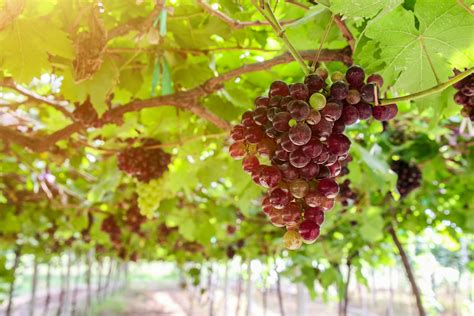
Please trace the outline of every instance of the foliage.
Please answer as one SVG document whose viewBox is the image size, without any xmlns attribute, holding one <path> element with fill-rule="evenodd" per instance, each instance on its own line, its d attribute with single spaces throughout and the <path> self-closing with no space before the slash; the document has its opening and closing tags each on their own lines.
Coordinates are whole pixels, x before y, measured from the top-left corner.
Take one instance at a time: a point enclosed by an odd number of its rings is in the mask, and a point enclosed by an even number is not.
<svg viewBox="0 0 474 316">
<path fill-rule="evenodd" d="M 261 191 L 228 155 L 227 130 L 266 88 L 277 78 L 289 82 L 302 82 L 304 75 L 297 63 L 285 58 L 274 64 L 261 62 L 280 56 L 286 49 L 269 25 L 245 25 L 236 22 L 263 20 L 250 1 L 218 1 L 217 9 L 232 20 L 223 19 L 191 0 L 156 1 L 66 1 L 0 0 L 0 6 L 0 171 L 0 254 L 12 253 L 16 244 L 23 244 L 22 252 L 34 254 L 43 261 L 69 248 L 81 254 L 95 248 L 97 256 L 118 256 L 125 259 L 167 260 L 179 263 L 226 260 L 229 246 L 244 258 L 282 257 L 286 260 L 288 272 L 296 281 L 304 282 L 313 293 L 315 279 L 325 288 L 336 284 L 341 295 L 344 287 L 341 267 L 351 260 L 357 278 L 363 281 L 362 267 L 393 264 L 396 255 L 386 227 L 395 224 L 404 241 L 427 230 L 434 231 L 458 246 L 460 237 L 471 238 L 474 231 L 474 157 L 472 141 L 460 126 L 459 110 L 452 100 L 453 88 L 420 100 L 399 102 L 399 116 L 387 125 L 374 121 L 364 122 L 347 130 L 353 143 L 348 178 L 359 197 L 357 203 L 337 207 L 328 214 L 319 241 L 296 252 L 284 252 L 281 234 L 266 221 L 260 210 Z M 280 21 L 298 20 L 285 26 L 289 38 L 300 51 L 317 49 L 332 13 L 339 13 L 355 39 L 355 51 L 352 56 L 342 33 L 334 24 L 323 47 L 328 50 L 321 57 L 322 64 L 331 71 L 345 71 L 349 59 L 385 76 L 386 95 L 396 96 L 419 91 L 448 80 L 453 68 L 463 69 L 473 67 L 472 16 L 454 0 L 380 1 L 352 1 L 332 0 L 314 4 L 307 10 L 283 1 L 276 6 L 276 15 Z M 124 140 L 129 138 L 153 138 L 161 141 L 163 150 L 172 155 L 165 181 L 150 182 L 147 187 L 118 170 L 116 154 L 128 146 Z M 401 200 L 396 188 L 396 174 L 389 169 L 390 162 L 399 158 L 418 165 L 422 172 L 422 186 Z M 136 192 L 147 219 L 138 232 L 128 229 L 123 202 L 132 198 Z M 115 245 L 101 229 L 101 222 L 112 214 L 121 228 L 120 245 Z M 79 121 L 71 113 L 89 98 L 95 110 L 92 121 Z M 0 279 L 4 275 L 3 260 L 0 256 Z"/>
</svg>

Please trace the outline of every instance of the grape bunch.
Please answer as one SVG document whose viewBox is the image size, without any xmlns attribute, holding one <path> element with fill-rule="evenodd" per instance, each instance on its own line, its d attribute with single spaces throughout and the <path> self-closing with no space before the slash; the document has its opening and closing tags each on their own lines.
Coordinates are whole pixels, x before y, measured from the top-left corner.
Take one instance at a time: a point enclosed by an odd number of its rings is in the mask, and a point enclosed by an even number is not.
<svg viewBox="0 0 474 316">
<path fill-rule="evenodd" d="M 399 192 L 402 197 L 406 197 L 410 192 L 419 187 L 420 187 L 422 176 L 420 169 L 415 165 L 411 165 L 407 162 L 402 160 L 393 161 L 391 165 L 391 169 L 398 175 L 397 184 L 397 188 Z"/>
<path fill-rule="evenodd" d="M 351 66 L 345 75 L 336 71 L 331 77 L 332 84 L 327 84 L 328 72 L 321 68 L 305 78 L 304 83 L 287 84 L 281 81 L 276 81 L 271 84 L 268 95 L 255 98 L 255 110 L 244 112 L 240 124 L 233 127 L 230 136 L 233 143 L 229 146 L 230 155 L 236 159 L 242 159 L 243 170 L 250 174 L 254 182 L 269 190 L 262 202 L 263 211 L 268 217 L 272 224 L 278 227 L 286 227 L 287 231 L 283 238 L 286 248 L 297 249 L 304 243 L 313 243 L 319 237 L 320 227 L 324 220 L 325 212 L 332 208 L 339 191 L 339 186 L 336 181 L 342 170 L 347 174 L 346 164 L 350 160 L 349 151 L 351 143 L 348 137 L 344 135 L 344 129 L 360 120 L 366 120 L 373 116 L 375 120 L 385 121 L 391 119 L 397 114 L 398 110 L 395 104 L 383 106 L 371 106 L 373 102 L 377 103 L 378 93 L 383 83 L 382 77 L 376 74 L 370 75 L 366 81 L 364 70 L 358 66 Z"/>
<path fill-rule="evenodd" d="M 106 218 L 103 221 L 101 225 L 101 230 L 108 234 L 111 240 L 115 247 L 118 247 L 121 243 L 121 230 L 119 226 L 116 221 L 115 216 L 111 215 Z"/>
<path fill-rule="evenodd" d="M 141 146 L 137 147 L 132 147 L 122 150 L 118 155 L 118 168 L 142 182 L 149 182 L 150 180 L 159 178 L 166 171 L 171 160 L 171 155 L 167 153 L 160 148 L 153 148 L 153 146 L 158 146 L 162 143 L 157 140 L 147 138 L 141 140 Z"/>
<path fill-rule="evenodd" d="M 146 216 L 142 215 L 138 206 L 137 200 L 137 196 L 134 196 L 131 201 L 126 212 L 125 217 L 125 221 L 128 226 L 130 229 L 130 231 L 140 234 L 140 228 L 143 223 L 147 220 Z"/>
<path fill-rule="evenodd" d="M 461 115 L 470 119 L 470 121 L 474 121 L 474 74 L 472 74 L 467 77 L 453 85 L 454 88 L 458 90 L 454 96 L 454 101 L 458 104 L 462 106 Z M 459 70 L 455 69 L 454 72 L 456 76 L 461 73 Z"/>
<path fill-rule="evenodd" d="M 349 179 L 347 179 L 343 181 L 343 182 L 340 186 L 339 198 L 341 203 L 341 205 L 346 206 L 357 201 L 358 197 L 357 193 L 352 190 L 350 186 L 351 182 Z"/>
</svg>

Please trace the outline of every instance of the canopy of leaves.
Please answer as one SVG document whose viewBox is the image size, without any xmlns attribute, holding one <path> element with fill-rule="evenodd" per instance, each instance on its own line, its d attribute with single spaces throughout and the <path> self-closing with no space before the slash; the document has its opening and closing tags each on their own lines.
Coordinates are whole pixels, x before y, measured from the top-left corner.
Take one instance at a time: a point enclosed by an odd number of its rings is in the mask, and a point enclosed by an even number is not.
<svg viewBox="0 0 474 316">
<path fill-rule="evenodd" d="M 376 121 L 364 122 L 347 129 L 353 143 L 349 178 L 358 196 L 357 202 L 344 207 L 340 204 L 327 216 L 319 242 L 292 253 L 283 251 L 282 230 L 272 227 L 260 210 L 261 191 L 227 153 L 229 126 L 237 121 L 242 113 L 251 108 L 255 97 L 267 93 L 271 81 L 280 79 L 290 83 L 302 81 L 304 74 L 275 33 L 249 1 L 195 1 L 185 0 L 159 1 L 66 1 L 0 0 L 0 255 L 12 251 L 22 244 L 22 253 L 33 253 L 46 262 L 53 255 L 70 248 L 80 254 L 95 248 L 97 256 L 116 256 L 127 260 L 135 255 L 144 260 L 167 260 L 182 263 L 190 261 L 225 260 L 229 246 L 244 258 L 284 257 L 291 268 L 300 269 L 294 280 L 304 282 L 313 293 L 316 278 L 325 288 L 334 283 L 341 289 L 342 277 L 339 268 L 351 258 L 358 277 L 362 278 L 361 266 L 392 264 L 396 254 L 386 228 L 393 224 L 404 237 L 421 236 L 427 228 L 451 239 L 457 245 L 461 235 L 469 238 L 474 231 L 474 206 L 473 146 L 459 115 L 460 108 L 452 102 L 453 88 L 424 100 L 399 103 L 400 113 L 388 126 Z M 299 6 L 279 0 L 275 13 L 284 26 L 289 40 L 312 61 L 332 14 L 338 14 L 355 40 L 354 54 L 340 29 L 333 24 L 324 44 L 320 62 L 331 71 L 345 71 L 350 60 L 384 76 L 386 95 L 395 96 L 420 91 L 447 80 L 454 67 L 462 69 L 474 66 L 473 15 L 455 1 L 416 0 L 354 1 L 331 0 L 320 3 L 301 1 Z M 161 140 L 163 150 L 172 155 L 172 162 L 162 179 L 144 184 L 118 170 L 116 156 L 119 151 L 131 146 L 127 139 L 152 138 Z M 401 200 L 396 188 L 397 175 L 389 168 L 391 160 L 403 159 L 419 166 L 423 175 L 422 187 Z M 137 232 L 127 223 L 127 212 L 135 198 L 146 220 Z M 103 220 L 112 215 L 121 230 L 119 245 L 113 242 L 101 228 Z M 0 279 L 11 276 L 0 256 Z M 83 116 L 76 115 L 84 104 L 92 104 Z"/>
</svg>

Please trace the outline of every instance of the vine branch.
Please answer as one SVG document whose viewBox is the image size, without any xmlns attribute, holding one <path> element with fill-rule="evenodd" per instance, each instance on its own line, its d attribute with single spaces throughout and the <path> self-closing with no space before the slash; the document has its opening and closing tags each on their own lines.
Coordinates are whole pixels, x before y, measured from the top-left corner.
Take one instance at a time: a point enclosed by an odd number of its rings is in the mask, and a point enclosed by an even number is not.
<svg viewBox="0 0 474 316">
<path fill-rule="evenodd" d="M 447 81 L 428 89 L 419 92 L 404 96 L 400 97 L 385 99 L 380 99 L 379 102 L 380 105 L 385 105 L 399 102 L 415 100 L 421 98 L 437 93 L 442 91 L 465 78 L 474 73 L 474 67 L 473 67 L 453 77 Z"/>
<path fill-rule="evenodd" d="M 354 51 L 355 45 L 355 40 L 351 32 L 345 23 L 342 19 L 340 15 L 335 15 L 334 20 L 335 23 L 341 32 L 343 36 L 346 40 L 352 51 Z"/>
<path fill-rule="evenodd" d="M 24 87 L 15 83 L 11 78 L 4 78 L 4 80 L 0 82 L 0 86 L 14 90 L 24 96 L 28 99 L 40 103 L 44 103 L 49 105 L 53 107 L 62 113 L 67 117 L 71 119 L 73 118 L 72 114 L 66 107 L 70 104 L 66 101 L 61 101 L 53 99 L 43 96 L 31 91 Z"/>
<path fill-rule="evenodd" d="M 246 27 L 263 26 L 269 26 L 272 24 L 268 21 L 241 21 L 233 18 L 218 10 L 213 9 L 205 0 L 197 0 L 197 2 L 205 11 L 214 16 L 220 19 L 227 24 L 232 28 L 237 29 L 241 29 Z M 292 20 L 281 21 L 281 25 L 287 25 L 293 23 L 297 21 L 297 19 Z"/>
</svg>

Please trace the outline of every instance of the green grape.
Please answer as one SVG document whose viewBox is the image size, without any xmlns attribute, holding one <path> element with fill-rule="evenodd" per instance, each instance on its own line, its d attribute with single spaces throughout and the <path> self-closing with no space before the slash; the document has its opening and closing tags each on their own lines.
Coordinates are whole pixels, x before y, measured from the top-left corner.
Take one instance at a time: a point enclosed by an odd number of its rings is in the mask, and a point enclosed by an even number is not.
<svg viewBox="0 0 474 316">
<path fill-rule="evenodd" d="M 156 211 L 159 207 L 162 200 L 169 196 L 169 192 L 166 188 L 166 174 L 163 177 L 149 181 L 148 183 L 141 182 L 137 182 L 136 189 L 138 196 L 138 205 L 140 209 L 140 213 L 145 216 L 149 218 L 154 217 Z"/>
<path fill-rule="evenodd" d="M 316 93 L 312 94 L 309 100 L 310 105 L 314 108 L 314 109 L 319 110 L 323 109 L 326 105 L 326 99 L 324 95 L 319 93 Z"/>
<path fill-rule="evenodd" d="M 332 82 L 340 81 L 344 81 L 346 80 L 345 76 L 342 72 L 336 71 L 332 73 L 331 78 Z"/>
<path fill-rule="evenodd" d="M 303 242 L 303 240 L 299 232 L 293 230 L 285 233 L 283 237 L 284 244 L 287 249 L 291 250 L 295 250 L 300 248 Z"/>
</svg>

